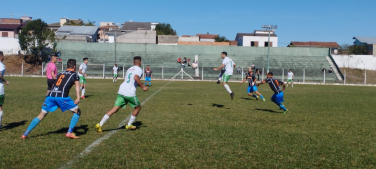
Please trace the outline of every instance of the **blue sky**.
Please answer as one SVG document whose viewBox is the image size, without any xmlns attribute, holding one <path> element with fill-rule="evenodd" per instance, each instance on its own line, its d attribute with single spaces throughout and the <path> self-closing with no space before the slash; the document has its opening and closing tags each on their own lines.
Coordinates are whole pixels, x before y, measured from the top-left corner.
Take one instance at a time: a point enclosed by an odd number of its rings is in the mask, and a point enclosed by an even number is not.
<svg viewBox="0 0 376 169">
<path fill-rule="evenodd" d="M 103 1 L 91 0 L 57 0 L 53 1 L 41 0 L 18 0 L 14 1 L 7 1 L 1 5 L 0 18 L 10 18 L 12 12 L 14 18 L 18 18 L 24 15 L 33 17 L 33 19 L 40 18 L 48 23 L 59 22 L 59 19 L 65 17 L 72 19 L 94 20 L 98 24 L 105 21 L 109 22 L 122 23 L 131 19 L 136 22 L 153 22 L 170 23 L 177 32 L 179 36 L 184 35 L 194 35 L 198 33 L 208 33 L 219 34 L 231 40 L 235 39 L 236 33 L 250 33 L 258 29 L 265 24 L 270 24 L 279 25 L 276 33 L 279 37 L 279 47 L 285 47 L 292 41 L 334 41 L 341 45 L 345 43 L 352 44 L 354 36 L 376 37 L 376 11 L 374 7 L 376 6 L 376 0 L 256 0 L 147 0 L 139 0 L 135 1 L 125 0 L 112 1 L 112 0 Z"/>
</svg>

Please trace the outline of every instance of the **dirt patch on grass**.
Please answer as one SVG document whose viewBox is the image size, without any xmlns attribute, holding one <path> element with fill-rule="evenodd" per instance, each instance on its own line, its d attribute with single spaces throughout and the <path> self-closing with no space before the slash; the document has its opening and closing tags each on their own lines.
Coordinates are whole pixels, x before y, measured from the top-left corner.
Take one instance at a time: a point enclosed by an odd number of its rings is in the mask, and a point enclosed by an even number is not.
<svg viewBox="0 0 376 169">
<path fill-rule="evenodd" d="M 6 67 L 6 74 L 21 74 L 22 66 L 22 61 L 23 63 L 23 69 L 24 75 L 41 75 L 42 67 L 42 65 L 41 64 L 37 65 L 38 64 L 32 64 L 32 60 L 33 60 L 32 56 L 16 55 L 6 55 L 8 56 L 4 56 L 4 62 L 3 62 Z"/>
<path fill-rule="evenodd" d="M 364 83 L 365 71 L 362 69 L 341 68 L 340 68 L 344 76 L 346 71 L 346 83 L 362 84 Z M 366 83 L 369 84 L 376 84 L 376 78 L 375 80 L 376 75 L 376 71 L 370 70 L 366 70 Z"/>
</svg>

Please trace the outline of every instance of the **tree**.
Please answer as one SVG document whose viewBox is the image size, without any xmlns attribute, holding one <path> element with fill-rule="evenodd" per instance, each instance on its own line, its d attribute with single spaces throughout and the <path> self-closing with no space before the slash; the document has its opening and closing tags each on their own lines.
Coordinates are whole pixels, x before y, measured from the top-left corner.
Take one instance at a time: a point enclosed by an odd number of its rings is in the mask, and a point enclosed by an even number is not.
<svg viewBox="0 0 376 169">
<path fill-rule="evenodd" d="M 95 26 L 95 21 L 88 20 L 88 22 L 83 25 L 85 26 Z"/>
<path fill-rule="evenodd" d="M 339 50 L 339 54 L 340 53 L 344 55 L 362 55 L 367 54 L 367 46 L 365 45 L 354 45 L 345 44 L 341 45 L 341 46 Z"/>
<path fill-rule="evenodd" d="M 176 31 L 174 30 L 173 29 L 170 24 L 166 23 L 160 23 L 162 24 L 157 24 L 155 29 L 157 33 L 157 35 L 176 35 Z"/>
<path fill-rule="evenodd" d="M 23 50 L 27 52 L 28 53 L 32 52 L 31 53 L 34 57 L 34 61 L 37 65 L 39 62 L 39 57 L 43 55 L 43 50 L 47 45 L 52 44 L 56 41 L 55 33 L 51 30 L 48 27 L 47 23 L 46 23 L 40 19 L 36 19 L 38 20 L 33 20 L 28 22 L 26 26 L 22 29 L 20 34 L 19 35 L 19 43 L 22 51 Z"/>
<path fill-rule="evenodd" d="M 215 38 L 215 42 L 229 42 L 229 41 L 226 37 L 222 36 L 216 36 Z"/>
</svg>

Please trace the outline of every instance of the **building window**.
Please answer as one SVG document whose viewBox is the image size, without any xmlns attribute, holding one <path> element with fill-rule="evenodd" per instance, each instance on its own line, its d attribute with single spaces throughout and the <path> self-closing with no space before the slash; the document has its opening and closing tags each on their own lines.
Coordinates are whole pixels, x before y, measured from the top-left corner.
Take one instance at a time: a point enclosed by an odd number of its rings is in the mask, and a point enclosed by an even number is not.
<svg viewBox="0 0 376 169">
<path fill-rule="evenodd" d="M 258 43 L 260 42 L 256 41 L 251 41 L 251 42 L 250 46 L 254 47 L 258 47 L 259 46 Z"/>
<path fill-rule="evenodd" d="M 2 37 L 8 37 L 8 32 L 2 32 Z"/>
<path fill-rule="evenodd" d="M 264 45 L 264 47 L 268 47 L 268 42 L 265 42 Z"/>
<path fill-rule="evenodd" d="M 251 45 L 249 46 L 255 46 L 255 42 L 253 41 L 251 41 Z"/>
</svg>

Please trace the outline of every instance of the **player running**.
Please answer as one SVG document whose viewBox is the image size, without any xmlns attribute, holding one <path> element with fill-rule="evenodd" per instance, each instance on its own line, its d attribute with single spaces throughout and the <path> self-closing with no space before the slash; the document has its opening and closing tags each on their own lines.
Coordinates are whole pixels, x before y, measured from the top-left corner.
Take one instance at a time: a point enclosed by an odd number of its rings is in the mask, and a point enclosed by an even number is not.
<svg viewBox="0 0 376 169">
<path fill-rule="evenodd" d="M 153 70 L 151 70 L 149 65 L 147 65 L 147 67 L 145 71 L 145 87 L 147 85 L 147 81 L 149 81 L 149 85 L 147 86 L 151 86 L 152 71 Z"/>
<path fill-rule="evenodd" d="M 232 60 L 231 58 L 227 57 L 227 52 L 222 52 L 221 55 L 222 60 L 223 58 L 223 62 L 221 66 L 217 68 L 212 69 L 216 71 L 222 69 L 224 66 L 225 68 L 225 73 L 223 75 L 223 85 L 230 94 L 232 100 L 234 96 L 234 92 L 232 92 L 230 88 L 227 84 L 228 81 L 233 74 L 233 69 L 236 65 Z"/>
<path fill-rule="evenodd" d="M 45 99 L 42 108 L 41 113 L 37 117 L 33 119 L 26 131 L 21 137 L 23 139 L 27 138 L 29 134 L 39 123 L 39 122 L 43 120 L 49 112 L 54 112 L 58 108 L 60 108 L 62 112 L 69 110 L 74 113 L 72 118 L 67 132 L 65 136 L 68 138 L 76 139 L 80 138 L 73 133 L 73 130 L 80 117 L 81 112 L 77 105 L 80 101 L 79 90 L 79 76 L 75 73 L 76 65 L 76 59 L 69 59 L 67 62 L 67 70 L 59 73 L 57 77 L 58 80 L 54 83 L 52 88 Z M 69 96 L 69 91 L 73 85 L 75 85 L 76 95 L 76 99 L 74 102 Z"/>
<path fill-rule="evenodd" d="M 79 80 L 81 92 L 81 98 L 84 99 L 85 99 L 85 93 L 86 85 L 86 81 L 85 76 L 86 78 L 87 74 L 85 74 L 86 70 L 87 70 L 88 58 L 84 58 L 83 61 L 84 62 L 80 65 L 78 73 L 79 77 Z"/>
<path fill-rule="evenodd" d="M 278 105 L 284 111 L 283 114 L 287 113 L 288 112 L 288 108 L 287 110 L 282 103 L 284 100 L 283 98 L 284 94 L 280 87 L 280 85 L 283 85 L 283 90 L 285 90 L 285 84 L 279 80 L 275 79 L 272 72 L 269 72 L 267 75 L 267 79 L 264 80 L 258 84 L 256 85 L 258 86 L 265 83 L 268 83 L 270 87 L 274 92 L 274 94 L 271 98 L 271 101 Z"/>
<path fill-rule="evenodd" d="M 125 108 L 128 103 L 131 107 L 135 108 L 132 114 L 128 123 L 124 128 L 133 130 L 137 127 L 132 125 L 135 120 L 141 109 L 141 105 L 139 100 L 136 95 L 136 90 L 138 85 L 139 86 L 145 91 L 149 90 L 148 89 L 140 80 L 142 76 L 143 72 L 141 68 L 140 69 L 141 63 L 141 57 L 139 56 L 135 56 L 133 62 L 134 66 L 131 67 L 127 70 L 124 82 L 120 85 L 118 92 L 117 98 L 113 108 L 106 113 L 100 122 L 95 126 L 98 132 L 102 133 L 102 128 L 103 124 L 107 121 L 109 117 L 116 113 L 120 108 Z"/>
<path fill-rule="evenodd" d="M 290 68 L 288 74 L 287 72 L 288 77 L 287 82 L 287 86 L 288 88 L 288 83 L 291 82 L 291 86 L 293 87 L 293 79 L 294 75 L 291 69 Z"/>
<path fill-rule="evenodd" d="M 48 85 L 47 90 L 47 95 L 51 89 L 52 86 L 56 80 L 57 74 L 57 68 L 55 64 L 57 61 L 57 57 L 56 55 L 52 55 L 51 57 L 51 61 L 47 64 L 46 70 L 47 84 Z"/>
<path fill-rule="evenodd" d="M 256 84 L 256 78 L 253 72 L 252 68 L 249 68 L 247 73 L 246 76 L 242 82 L 240 82 L 240 85 L 244 83 L 244 82 L 248 80 L 249 85 L 247 91 L 248 95 L 251 96 L 255 97 L 258 101 L 258 97 L 259 95 L 264 102 L 265 100 L 265 99 L 261 94 L 260 92 L 259 94 Z M 253 93 L 254 92 L 258 95 L 254 95 Z"/>
<path fill-rule="evenodd" d="M 118 68 L 116 63 L 113 68 L 113 82 L 117 82 L 117 76 L 118 78 L 117 72 L 118 74 Z"/>
<path fill-rule="evenodd" d="M 9 85 L 9 81 L 8 81 L 4 79 L 5 69 L 5 65 L 3 64 L 4 56 L 2 51 L 0 51 L 0 129 L 2 126 L 2 122 L 1 124 L 3 113 L 3 109 L 2 107 L 4 103 L 5 97 L 4 88 L 4 83 L 3 85 L 4 81 L 6 85 Z"/>
</svg>

